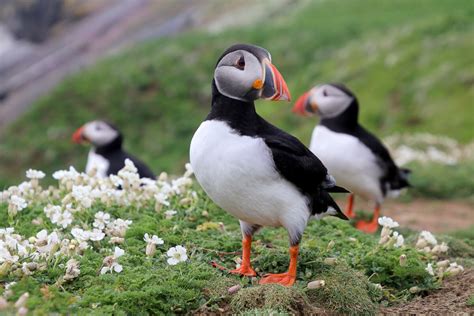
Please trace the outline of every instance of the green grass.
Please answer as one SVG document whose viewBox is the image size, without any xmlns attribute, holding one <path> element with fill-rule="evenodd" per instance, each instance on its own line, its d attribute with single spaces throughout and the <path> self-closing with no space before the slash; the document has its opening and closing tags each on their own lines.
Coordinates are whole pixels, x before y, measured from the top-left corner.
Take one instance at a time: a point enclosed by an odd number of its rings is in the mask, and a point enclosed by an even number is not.
<svg viewBox="0 0 474 316">
<path fill-rule="evenodd" d="M 467 302 L 467 305 L 470 306 L 474 306 L 474 295 L 471 295 Z"/>
<path fill-rule="evenodd" d="M 190 205 L 180 205 L 178 196 L 172 199 L 170 207 L 179 213 L 169 220 L 161 213 L 156 213 L 153 204 L 146 203 L 142 206 L 106 206 L 97 202 L 90 208 L 76 213 L 75 217 L 81 227 L 89 227 L 95 213 L 100 210 L 106 210 L 115 218 L 132 219 L 133 223 L 127 231 L 124 244 L 119 246 L 125 250 L 125 255 L 118 260 L 125 267 L 121 273 L 99 275 L 104 257 L 111 254 L 113 246 L 108 243 L 108 237 L 94 244 L 82 256 L 78 256 L 81 272 L 79 277 L 70 282 L 62 282 L 67 258 L 60 256 L 49 260 L 45 269 L 30 276 L 22 276 L 18 267 L 0 276 L 0 296 L 3 283 L 17 281 L 9 301 L 13 302 L 25 291 L 29 292 L 28 308 L 38 314 L 131 314 L 208 313 L 221 311 L 266 313 L 273 311 L 292 313 L 310 310 L 317 311 L 324 310 L 336 313 L 375 314 L 380 302 L 387 304 L 397 303 L 413 296 L 407 289 L 417 285 L 424 294 L 438 287 L 438 283 L 424 269 L 431 256 L 419 252 L 409 245 L 401 249 L 378 246 L 378 236 L 367 235 L 358 231 L 347 222 L 332 218 L 311 222 L 304 234 L 299 257 L 297 281 L 294 287 L 289 289 L 278 286 L 258 286 L 255 279 L 233 276 L 211 267 L 213 261 L 232 269 L 239 254 L 241 234 L 237 220 L 214 205 L 199 189 L 198 199 Z M 252 248 L 252 264 L 259 274 L 284 272 L 288 264 L 288 239 L 286 231 L 280 228 L 266 228 L 255 236 Z M 57 197 L 50 197 L 44 202 L 30 201 L 30 206 L 18 214 L 14 221 L 7 215 L 7 205 L 0 203 L 0 222 L 12 224 L 17 234 L 32 236 L 45 227 L 50 231 L 54 228 L 43 212 L 44 203 L 59 203 L 66 191 Z M 178 244 L 185 245 L 189 255 L 188 262 L 172 266 L 167 265 L 165 253 L 168 248 Z M 159 235 L 165 242 L 152 258 L 145 257 L 144 233 Z M 325 280 L 326 284 L 322 289 L 307 290 L 307 283 L 318 279 Z M 407 266 L 400 267 L 399 258 L 402 253 L 408 256 Z M 235 294 L 228 294 L 228 287 L 239 285 L 243 288 Z M 41 217 L 45 224 L 40 227 L 33 224 L 32 219 Z M 334 265 L 325 262 L 325 258 L 338 258 Z M 374 283 L 382 284 L 383 291 L 377 288 Z M 327 247 L 332 240 L 334 245 Z"/>
<path fill-rule="evenodd" d="M 254 24 L 216 34 L 196 32 L 145 44 L 108 59 L 66 80 L 38 102 L 2 136 L 0 147 L 0 187 L 15 183 L 27 168 L 34 167 L 48 172 L 71 165 L 84 168 L 87 148 L 72 145 L 69 138 L 76 127 L 91 119 L 106 118 L 119 125 L 126 135 L 125 148 L 136 153 L 157 172 L 164 170 L 176 173 L 188 158 L 188 146 L 193 133 L 210 108 L 210 84 L 216 59 L 226 47 L 236 42 L 251 42 L 268 48 L 272 54 L 274 62 L 283 74 L 294 98 L 318 82 L 339 81 L 347 83 L 358 95 L 361 106 L 361 122 L 382 136 L 398 132 L 428 132 L 447 135 L 464 143 L 472 140 L 472 128 L 474 123 L 473 90 L 474 56 L 468 53 L 474 49 L 474 8 L 470 0 L 443 1 L 439 0 L 419 0 L 416 5 L 407 0 L 347 0 L 291 4 L 281 10 L 282 14 L 269 17 Z M 291 105 L 283 103 L 259 102 L 258 111 L 272 122 L 296 135 L 307 144 L 316 119 L 297 118 L 290 113 Z M 454 180 L 439 185 L 444 187 L 431 188 L 431 173 L 422 171 L 420 194 L 443 197 L 468 182 L 469 194 L 472 190 L 472 180 L 458 172 Z M 443 179 L 453 174 L 448 170 L 439 170 Z"/>
</svg>

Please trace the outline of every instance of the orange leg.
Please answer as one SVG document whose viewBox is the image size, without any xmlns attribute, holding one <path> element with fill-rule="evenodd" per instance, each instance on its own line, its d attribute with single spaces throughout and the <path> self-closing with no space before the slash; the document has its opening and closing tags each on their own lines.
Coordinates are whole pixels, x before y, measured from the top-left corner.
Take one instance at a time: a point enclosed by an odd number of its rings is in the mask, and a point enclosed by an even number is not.
<svg viewBox="0 0 474 316">
<path fill-rule="evenodd" d="M 297 245 L 295 246 L 291 246 L 289 251 L 290 253 L 290 262 L 288 270 L 286 273 L 276 274 L 267 274 L 260 280 L 259 284 L 263 284 L 276 283 L 280 284 L 284 286 L 292 286 L 296 280 L 297 264 L 297 259 L 299 250 L 299 246 Z"/>
<path fill-rule="evenodd" d="M 356 223 L 356 228 L 364 232 L 369 233 L 375 233 L 378 229 L 378 219 L 380 215 L 380 207 L 377 203 L 375 209 L 372 220 L 368 222 L 360 221 Z"/>
<path fill-rule="evenodd" d="M 251 247 L 252 237 L 250 236 L 245 236 L 242 241 L 242 262 L 240 267 L 236 269 L 230 271 L 230 273 L 242 275 L 247 276 L 256 276 L 256 272 L 252 269 L 250 261 L 250 257 Z"/>
<path fill-rule="evenodd" d="M 348 200 L 346 208 L 346 216 L 349 218 L 354 218 L 355 216 L 355 214 L 353 210 L 354 200 L 354 194 L 351 193 L 348 198 Z"/>
</svg>

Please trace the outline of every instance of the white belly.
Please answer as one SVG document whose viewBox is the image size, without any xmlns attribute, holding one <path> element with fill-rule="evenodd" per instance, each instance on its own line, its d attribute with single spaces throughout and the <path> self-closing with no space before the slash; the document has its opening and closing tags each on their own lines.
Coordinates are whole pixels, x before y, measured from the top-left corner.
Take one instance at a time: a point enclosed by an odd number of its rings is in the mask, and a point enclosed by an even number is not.
<svg viewBox="0 0 474 316">
<path fill-rule="evenodd" d="M 319 158 L 328 169 L 330 174 L 335 177 L 337 184 L 368 200 L 381 203 L 383 200 L 383 194 L 380 188 L 380 179 L 382 171 L 378 165 L 374 154 L 361 142 L 357 138 L 347 134 L 339 133 L 334 132 L 323 126 L 317 125 L 313 132 L 310 147 L 311 151 Z"/>
<path fill-rule="evenodd" d="M 197 179 L 206 192 L 216 204 L 243 221 L 264 226 L 284 226 L 291 232 L 293 226 L 305 227 L 310 214 L 307 204 L 307 200 L 297 189 L 294 185 L 282 178 L 276 170 L 270 149 L 261 138 L 239 135 L 225 123 L 220 121 L 204 121 L 193 136 L 190 149 L 190 160 Z"/>
<path fill-rule="evenodd" d="M 88 154 L 88 157 L 86 167 L 86 173 L 88 173 L 93 169 L 95 168 L 97 170 L 96 173 L 97 176 L 103 178 L 107 177 L 107 171 L 109 167 L 109 163 L 104 157 L 100 155 L 95 153 L 93 149 L 91 149 Z"/>
</svg>

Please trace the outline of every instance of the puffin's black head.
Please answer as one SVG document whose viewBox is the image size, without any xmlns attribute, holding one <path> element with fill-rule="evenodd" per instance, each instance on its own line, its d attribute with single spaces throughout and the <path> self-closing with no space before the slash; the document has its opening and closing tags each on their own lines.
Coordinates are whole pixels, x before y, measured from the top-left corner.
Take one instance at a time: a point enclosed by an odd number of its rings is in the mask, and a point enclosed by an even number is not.
<svg viewBox="0 0 474 316">
<path fill-rule="evenodd" d="M 221 94 L 230 98 L 245 101 L 253 101 L 259 98 L 273 100 L 285 100 L 289 101 L 291 97 L 287 86 L 282 76 L 275 66 L 271 62 L 271 54 L 265 49 L 257 46 L 245 44 L 236 44 L 227 49 L 219 59 L 216 65 L 214 76 L 214 81 L 217 89 Z"/>
<path fill-rule="evenodd" d="M 305 116 L 311 115 L 317 112 L 322 118 L 333 118 L 345 112 L 346 109 L 353 104 L 357 104 L 357 100 L 355 96 L 344 84 L 336 83 L 332 83 L 330 84 L 324 84 L 316 86 L 298 98 L 293 108 L 293 112 Z"/>
<path fill-rule="evenodd" d="M 106 146 L 115 142 L 121 143 L 122 139 L 122 136 L 119 130 L 112 124 L 108 122 L 100 120 L 97 120 L 86 123 L 75 131 L 71 139 L 76 143 L 82 143 L 89 142 L 95 147 L 101 147 Z"/>
</svg>

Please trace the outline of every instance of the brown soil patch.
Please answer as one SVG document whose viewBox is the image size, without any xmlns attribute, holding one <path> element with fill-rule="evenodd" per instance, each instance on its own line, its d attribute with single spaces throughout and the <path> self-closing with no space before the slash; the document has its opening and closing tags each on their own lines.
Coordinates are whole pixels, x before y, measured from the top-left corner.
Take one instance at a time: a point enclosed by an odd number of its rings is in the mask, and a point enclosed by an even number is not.
<svg viewBox="0 0 474 316">
<path fill-rule="evenodd" d="M 470 296 L 474 294 L 474 270 L 468 270 L 461 274 L 450 278 L 445 279 L 441 288 L 425 297 L 420 297 L 402 305 L 387 308 L 383 308 L 379 311 L 381 315 L 440 315 L 450 315 L 457 314 L 470 315 L 474 314 L 474 307 L 467 306 L 467 302 Z"/>
<path fill-rule="evenodd" d="M 402 202 L 394 200 L 387 201 L 382 207 L 382 215 L 388 216 L 399 222 L 402 227 L 407 227 L 416 230 L 426 230 L 437 233 L 469 228 L 474 226 L 474 205 L 471 203 L 460 201 L 432 200 L 418 199 L 408 202 Z M 366 202 L 361 199 L 356 199 L 355 210 L 368 210 L 369 208 Z M 345 201 L 338 201 L 341 207 L 345 207 Z"/>
</svg>

